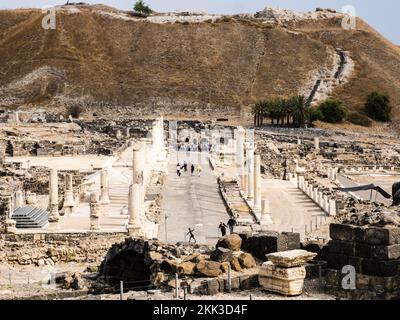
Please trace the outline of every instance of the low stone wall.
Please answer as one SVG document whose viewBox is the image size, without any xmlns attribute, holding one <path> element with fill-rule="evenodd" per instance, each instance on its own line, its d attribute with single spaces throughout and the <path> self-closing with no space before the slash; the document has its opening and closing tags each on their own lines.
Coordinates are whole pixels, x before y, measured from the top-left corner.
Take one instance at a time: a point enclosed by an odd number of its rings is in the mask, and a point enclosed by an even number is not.
<svg viewBox="0 0 400 320">
<path fill-rule="evenodd" d="M 197 279 L 192 282 L 189 286 L 190 293 L 194 294 L 205 295 L 214 295 L 220 293 L 227 292 L 229 289 L 227 276 L 226 275 L 223 277 L 216 278 L 210 279 L 211 278 Z M 253 289 L 259 287 L 258 275 L 259 273 L 259 268 L 251 268 L 253 269 L 248 269 L 244 272 L 232 274 L 231 281 L 231 291 L 246 290 Z"/>
<path fill-rule="evenodd" d="M 55 234 L 41 234 L 5 234 L 1 235 L 0 246 L 0 263 L 27 265 L 34 264 L 38 266 L 49 265 L 53 265 L 58 263 L 79 262 L 100 262 L 111 246 L 124 240 L 127 234 L 122 233 L 103 233 L 99 234 L 93 233 Z"/>
</svg>

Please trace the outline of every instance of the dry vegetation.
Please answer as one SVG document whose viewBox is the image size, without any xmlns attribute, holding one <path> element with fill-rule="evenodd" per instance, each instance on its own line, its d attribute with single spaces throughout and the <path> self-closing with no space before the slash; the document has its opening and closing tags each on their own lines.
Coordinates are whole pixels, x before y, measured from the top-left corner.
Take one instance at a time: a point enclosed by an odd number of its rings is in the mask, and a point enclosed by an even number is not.
<svg viewBox="0 0 400 320">
<path fill-rule="evenodd" d="M 227 21 L 220 19 L 216 22 L 159 24 L 146 22 L 140 19 L 121 19 L 99 14 L 94 6 L 79 7 L 80 13 L 71 14 L 64 11 L 57 12 L 57 30 L 42 30 L 41 25 L 42 13 L 38 10 L 26 10 L 0 11 L 0 103 L 4 106 L 34 105 L 57 107 L 66 107 L 71 100 L 84 98 L 87 103 L 95 105 L 101 102 L 117 106 L 152 106 L 156 100 L 158 104 L 168 103 L 170 108 L 184 104 L 195 105 L 200 109 L 210 104 L 216 108 L 229 107 L 234 112 L 239 112 L 240 108 L 247 108 L 254 100 L 275 96 L 291 96 L 296 94 L 307 81 L 310 72 L 329 62 L 329 53 L 335 46 L 348 50 L 355 63 L 355 73 L 348 83 L 335 89 L 333 96 L 343 100 L 349 109 L 361 110 L 366 95 L 372 90 L 382 90 L 391 95 L 396 121 L 400 120 L 397 110 L 400 104 L 400 62 L 400 49 L 383 38 L 360 20 L 356 31 L 342 30 L 338 21 L 332 20 L 302 22 L 291 26 L 267 26 L 255 20 L 231 18 Z M 43 73 L 35 77 L 38 71 Z"/>
</svg>

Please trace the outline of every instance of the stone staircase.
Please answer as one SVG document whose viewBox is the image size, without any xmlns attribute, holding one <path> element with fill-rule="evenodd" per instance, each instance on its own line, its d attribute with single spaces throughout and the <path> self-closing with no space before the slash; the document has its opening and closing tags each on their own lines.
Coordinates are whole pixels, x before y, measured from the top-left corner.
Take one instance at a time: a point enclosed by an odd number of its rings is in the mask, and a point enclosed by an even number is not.
<svg viewBox="0 0 400 320">
<path fill-rule="evenodd" d="M 23 206 L 25 207 L 20 207 L 15 210 L 12 215 L 11 218 L 16 221 L 16 228 L 41 228 L 47 225 L 48 221 L 48 212 L 40 208 L 29 206 Z"/>
</svg>

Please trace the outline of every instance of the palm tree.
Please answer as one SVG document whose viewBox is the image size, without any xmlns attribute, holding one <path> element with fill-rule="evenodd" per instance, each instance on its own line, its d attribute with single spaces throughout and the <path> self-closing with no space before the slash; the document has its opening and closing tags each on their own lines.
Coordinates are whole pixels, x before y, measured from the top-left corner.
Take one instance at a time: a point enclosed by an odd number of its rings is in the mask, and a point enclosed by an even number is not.
<svg viewBox="0 0 400 320">
<path fill-rule="evenodd" d="M 293 124 L 298 127 L 304 127 L 306 123 L 306 121 L 308 121 L 310 117 L 310 102 L 302 95 L 298 95 L 300 96 L 296 96 L 291 99 L 291 103 L 293 107 Z"/>
</svg>

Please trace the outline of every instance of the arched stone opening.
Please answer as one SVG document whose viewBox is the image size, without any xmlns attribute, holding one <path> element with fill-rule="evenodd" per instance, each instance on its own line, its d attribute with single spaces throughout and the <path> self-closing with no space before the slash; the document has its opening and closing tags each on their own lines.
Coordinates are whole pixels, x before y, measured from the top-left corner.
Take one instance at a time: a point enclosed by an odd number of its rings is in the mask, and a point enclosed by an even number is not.
<svg viewBox="0 0 400 320">
<path fill-rule="evenodd" d="M 149 266 L 145 262 L 145 258 L 144 253 L 139 253 L 131 249 L 127 249 L 118 253 L 112 258 L 106 261 L 103 267 L 103 274 L 107 282 L 112 285 L 118 285 L 122 280 L 124 283 L 124 290 L 136 290 L 140 291 L 145 290 L 150 284 L 151 272 Z"/>
</svg>

